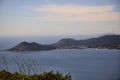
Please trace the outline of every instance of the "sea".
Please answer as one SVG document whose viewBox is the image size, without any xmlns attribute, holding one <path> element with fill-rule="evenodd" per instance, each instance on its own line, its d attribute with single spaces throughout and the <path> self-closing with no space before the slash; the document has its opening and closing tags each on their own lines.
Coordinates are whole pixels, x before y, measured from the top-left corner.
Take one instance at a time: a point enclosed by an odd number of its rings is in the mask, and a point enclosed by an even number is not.
<svg viewBox="0 0 120 80">
<path fill-rule="evenodd" d="M 59 71 L 60 72 L 64 75 L 70 73 L 71 77 L 72 75 L 72 80 L 116 80 L 120 79 L 120 50 L 116 50 L 98 49 L 59 49 L 59 50 L 41 51 L 34 51 L 18 52 L 0 51 L 0 70 L 1 70 L 5 69 L 5 65 L 3 63 L 3 57 L 5 57 L 7 63 L 8 69 L 10 72 L 14 72 L 18 71 L 18 67 L 15 62 L 14 59 L 17 55 L 17 59 L 19 59 L 22 63 L 22 59 L 30 59 L 35 61 L 35 68 L 38 69 L 39 72 L 47 71 L 51 71 L 51 70 L 55 71 Z"/>
</svg>

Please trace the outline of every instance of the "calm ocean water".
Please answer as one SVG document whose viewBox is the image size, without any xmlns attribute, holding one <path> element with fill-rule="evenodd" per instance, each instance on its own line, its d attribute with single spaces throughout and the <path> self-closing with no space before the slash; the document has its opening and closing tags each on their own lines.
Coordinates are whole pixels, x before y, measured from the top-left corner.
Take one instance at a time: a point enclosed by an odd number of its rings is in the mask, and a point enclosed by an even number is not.
<svg viewBox="0 0 120 80">
<path fill-rule="evenodd" d="M 4 66 L 1 64 L 3 64 L 1 56 L 5 56 L 8 62 L 9 70 L 10 71 L 12 72 L 17 71 L 17 67 L 14 61 L 13 62 L 13 57 L 17 56 L 16 55 L 20 58 L 30 58 L 35 60 L 37 69 L 38 68 L 41 68 L 42 71 L 46 70 L 47 71 L 52 71 L 50 70 L 59 71 L 64 74 L 70 73 L 72 75 L 72 79 L 75 80 L 118 80 L 116 79 L 120 78 L 120 50 L 105 50 L 85 49 L 63 49 L 59 50 L 44 51 L 40 51 L 22 52 L 14 52 L 0 51 L 0 66 L 0 70 L 4 69 Z"/>
</svg>

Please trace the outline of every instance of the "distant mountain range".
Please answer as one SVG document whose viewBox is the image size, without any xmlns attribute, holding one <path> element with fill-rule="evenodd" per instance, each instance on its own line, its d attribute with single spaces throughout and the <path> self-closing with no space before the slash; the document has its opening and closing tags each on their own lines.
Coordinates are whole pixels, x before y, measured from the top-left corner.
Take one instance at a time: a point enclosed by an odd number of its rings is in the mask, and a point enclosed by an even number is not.
<svg viewBox="0 0 120 80">
<path fill-rule="evenodd" d="M 120 49 L 120 35 L 104 35 L 104 36 L 93 38 L 82 40 L 76 40 L 71 38 L 63 39 L 62 39 L 55 43 L 46 45 L 39 44 L 34 42 L 30 43 L 26 42 L 22 42 L 14 47 L 10 49 L 7 50 L 12 51 L 41 51 L 46 50 L 61 49 L 81 49 L 90 48 L 105 49 Z"/>
</svg>

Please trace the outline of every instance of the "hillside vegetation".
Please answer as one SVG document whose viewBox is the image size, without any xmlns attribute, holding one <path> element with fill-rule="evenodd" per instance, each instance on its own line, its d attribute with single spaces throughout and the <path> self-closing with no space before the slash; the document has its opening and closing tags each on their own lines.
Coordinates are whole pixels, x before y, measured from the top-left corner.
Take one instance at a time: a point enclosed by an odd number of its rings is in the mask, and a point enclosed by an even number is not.
<svg viewBox="0 0 120 80">
<path fill-rule="evenodd" d="M 72 75 L 68 74 L 64 76 L 63 77 L 62 73 L 50 71 L 51 72 L 44 72 L 40 74 L 28 75 L 23 75 L 17 72 L 15 73 L 11 73 L 7 71 L 3 70 L 1 71 L 0 72 L 0 80 L 72 80 L 71 77 L 71 76 Z"/>
<path fill-rule="evenodd" d="M 4 57 L 0 57 L 2 62 L 2 66 L 1 64 L 0 66 L 4 68 L 4 69 L 0 71 L 0 80 L 72 80 L 71 77 L 70 73 L 69 73 L 65 75 L 64 75 L 58 71 L 54 72 L 55 71 L 49 71 L 45 72 L 47 71 L 41 71 L 39 68 L 41 67 L 36 67 L 35 62 L 34 60 L 28 58 L 28 59 L 21 58 L 21 60 L 18 56 L 14 57 L 13 58 L 13 59 L 17 66 L 16 66 L 18 69 L 19 70 L 14 73 L 9 71 L 8 61 L 7 61 L 6 57 L 2 56 Z"/>
</svg>

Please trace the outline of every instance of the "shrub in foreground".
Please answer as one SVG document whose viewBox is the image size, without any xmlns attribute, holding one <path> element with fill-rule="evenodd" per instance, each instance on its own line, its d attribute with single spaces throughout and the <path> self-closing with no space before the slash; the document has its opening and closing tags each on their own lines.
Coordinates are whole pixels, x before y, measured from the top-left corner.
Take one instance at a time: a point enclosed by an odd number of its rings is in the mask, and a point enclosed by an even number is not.
<svg viewBox="0 0 120 80">
<path fill-rule="evenodd" d="M 59 71 L 55 72 L 52 71 L 48 72 L 44 72 L 40 74 L 28 75 L 23 75 L 17 72 L 13 73 L 11 73 L 5 70 L 1 70 L 3 71 L 0 71 L 0 80 L 72 80 L 71 77 L 71 75 L 69 74 L 65 75 L 61 75 L 63 74 L 58 72 Z"/>
<path fill-rule="evenodd" d="M 39 74 L 35 74 L 41 71 L 39 69 L 35 67 L 35 61 L 29 58 L 27 59 L 21 58 L 21 60 L 18 56 L 14 57 L 13 56 L 13 61 L 17 64 L 18 70 L 17 72 L 13 73 L 9 72 L 8 62 L 7 61 L 6 57 L 3 56 L 2 59 L 3 63 L 2 67 L 3 65 L 5 69 L 1 71 L 0 72 L 0 80 L 71 80 L 71 76 L 70 74 L 64 75 L 63 74 L 58 72 L 59 71 L 55 72 L 51 71 L 47 72 L 44 71 L 43 73 L 43 71 Z"/>
</svg>

